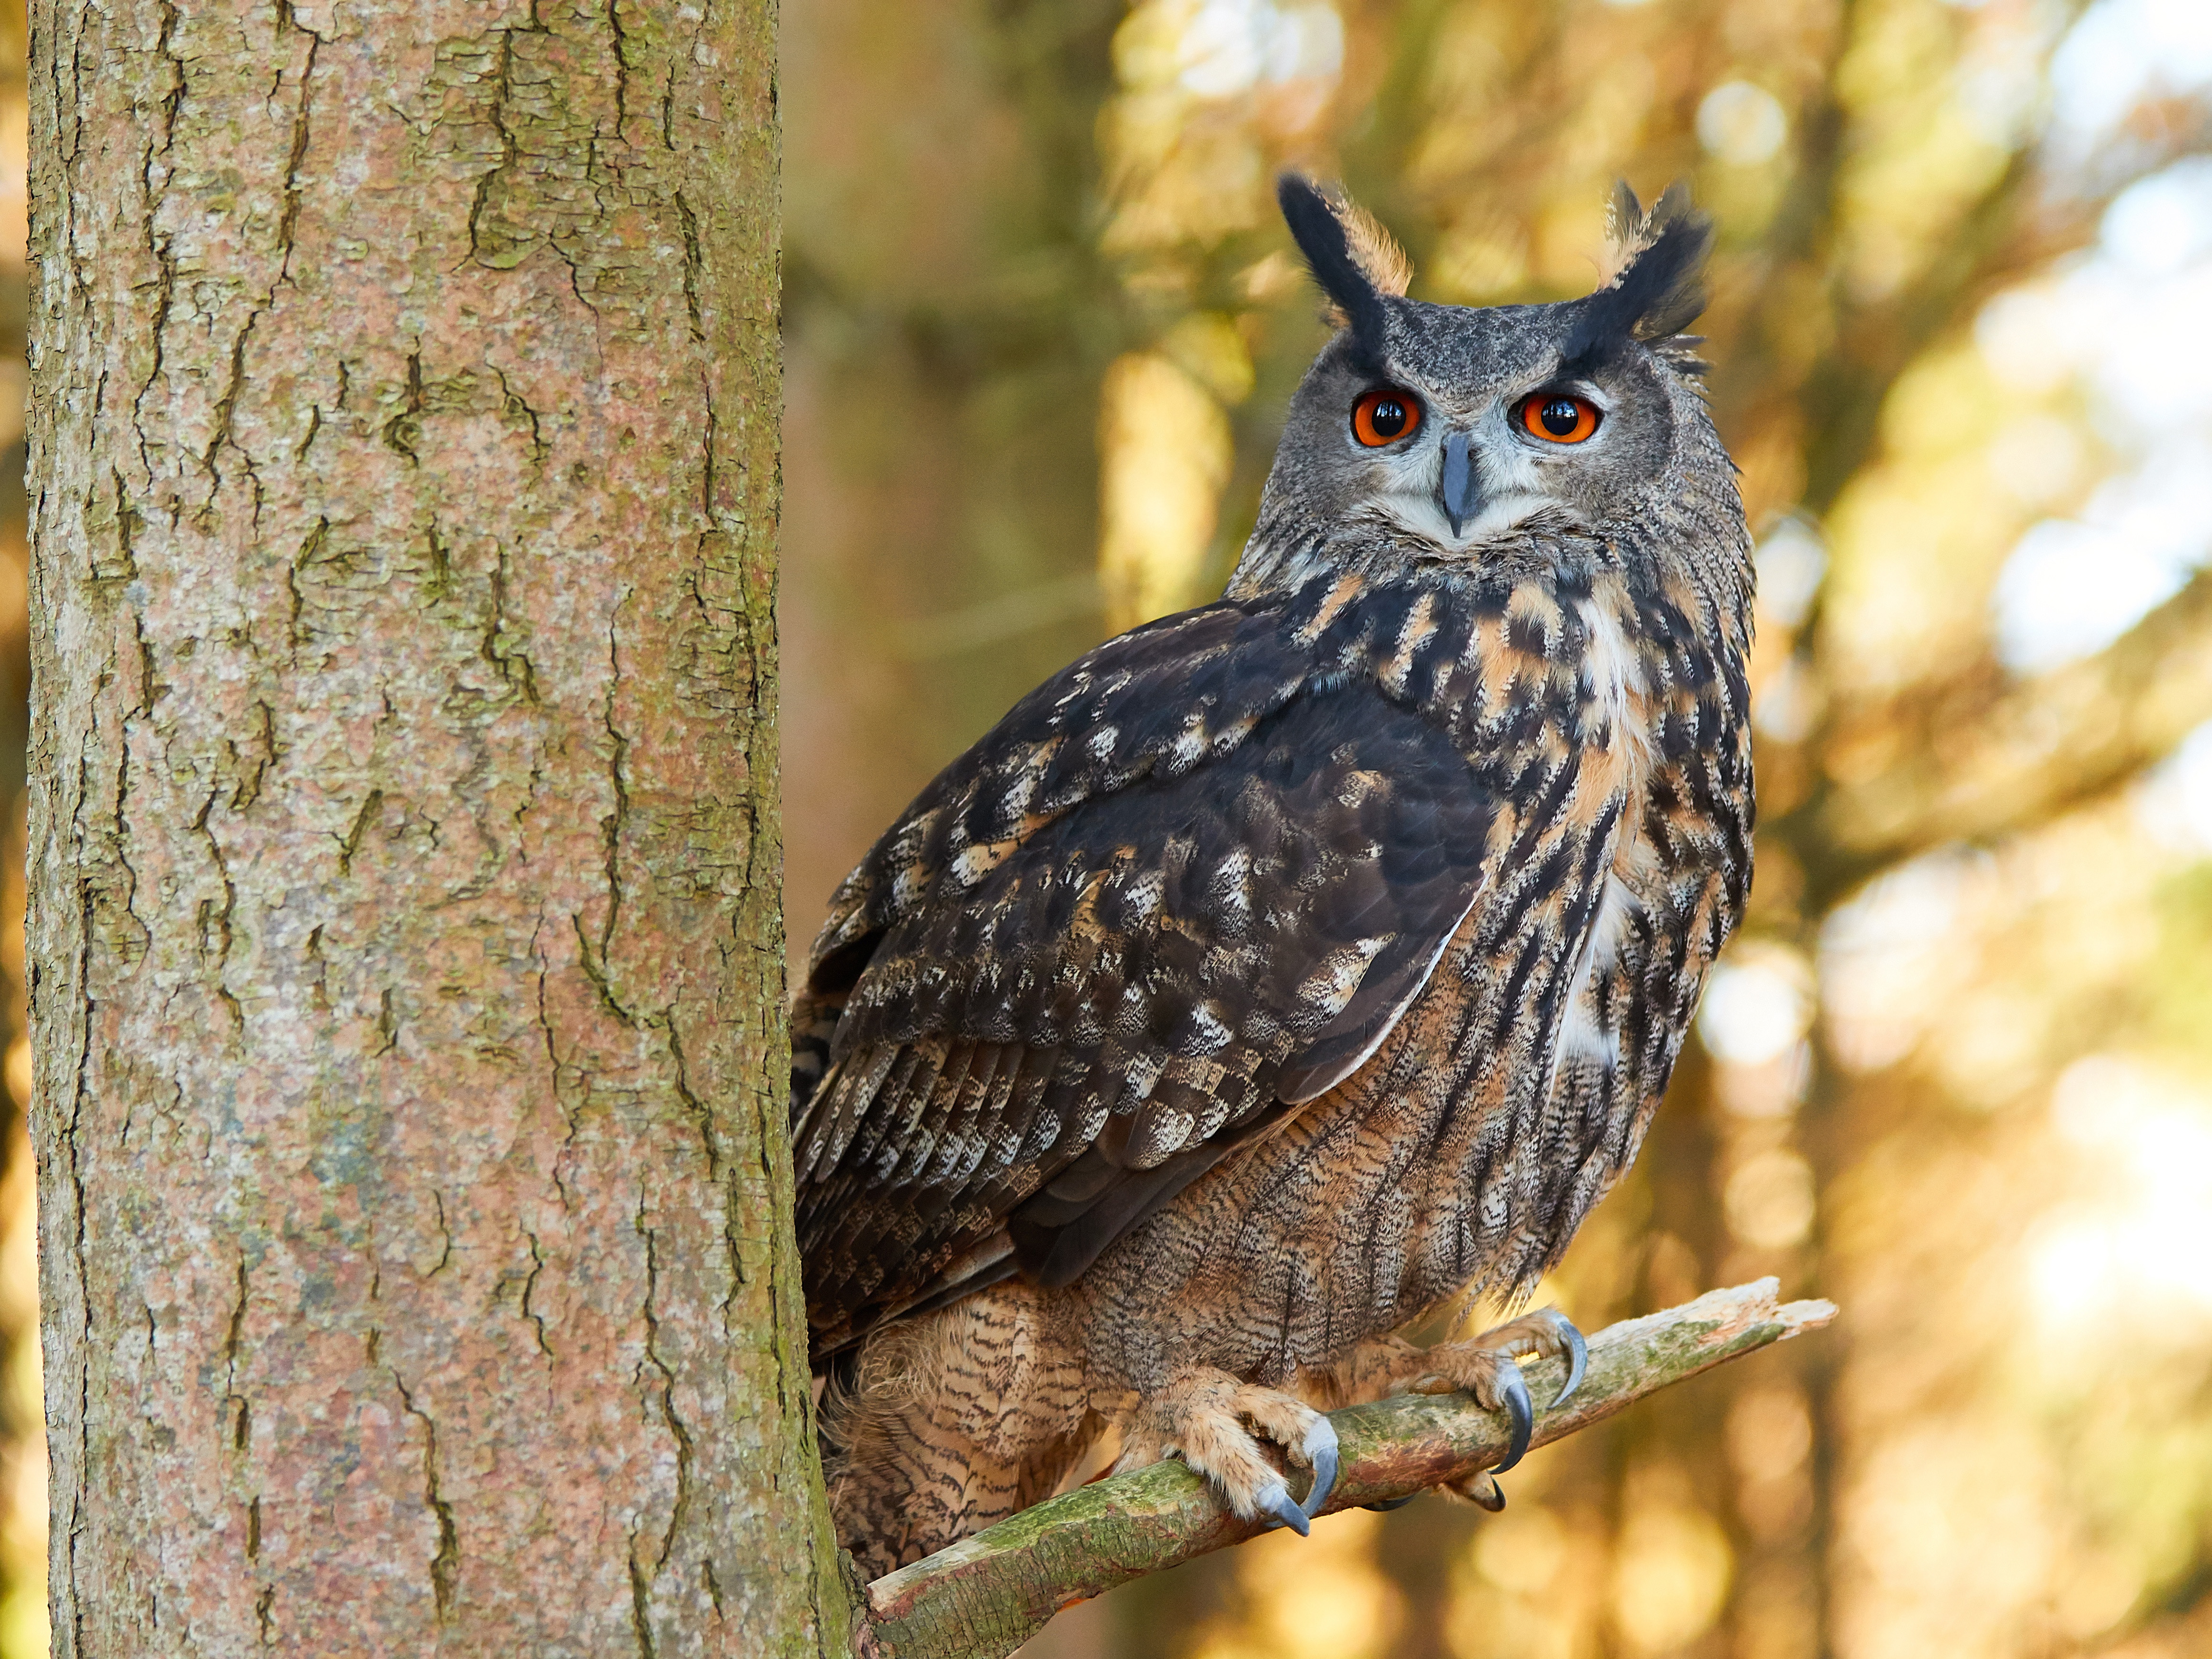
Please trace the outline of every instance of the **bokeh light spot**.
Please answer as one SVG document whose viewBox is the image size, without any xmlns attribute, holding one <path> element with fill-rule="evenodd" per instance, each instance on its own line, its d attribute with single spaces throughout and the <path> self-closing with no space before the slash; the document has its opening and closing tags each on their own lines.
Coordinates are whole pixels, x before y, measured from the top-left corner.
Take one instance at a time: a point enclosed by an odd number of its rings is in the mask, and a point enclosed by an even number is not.
<svg viewBox="0 0 2212 1659">
<path fill-rule="evenodd" d="M 1717 87 L 1700 102 L 1695 126 L 1701 144 L 1720 160 L 1737 166 L 1754 166 L 1771 160 L 1779 151 L 1788 133 L 1788 119 L 1778 99 L 1763 88 L 1745 81 L 1730 81 Z"/>
</svg>

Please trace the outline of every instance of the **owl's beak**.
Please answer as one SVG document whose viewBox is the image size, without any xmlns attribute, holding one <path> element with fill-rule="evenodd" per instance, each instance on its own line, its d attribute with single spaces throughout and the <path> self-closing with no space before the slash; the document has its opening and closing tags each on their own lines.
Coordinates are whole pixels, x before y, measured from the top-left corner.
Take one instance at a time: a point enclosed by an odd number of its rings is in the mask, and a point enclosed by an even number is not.
<svg viewBox="0 0 2212 1659">
<path fill-rule="evenodd" d="M 1479 502 L 1480 487 L 1471 454 L 1471 434 L 1455 430 L 1446 434 L 1443 445 L 1443 466 L 1438 502 L 1455 536 L 1460 533 L 1465 522 L 1474 516 Z"/>
</svg>

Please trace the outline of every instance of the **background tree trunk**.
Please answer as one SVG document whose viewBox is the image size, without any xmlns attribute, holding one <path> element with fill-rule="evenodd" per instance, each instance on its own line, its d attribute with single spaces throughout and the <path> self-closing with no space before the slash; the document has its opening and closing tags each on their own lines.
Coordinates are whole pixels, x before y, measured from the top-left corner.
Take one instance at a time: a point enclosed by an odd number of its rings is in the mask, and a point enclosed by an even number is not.
<svg viewBox="0 0 2212 1659">
<path fill-rule="evenodd" d="M 37 3 L 33 7 L 34 666 L 31 937 L 56 1650 L 63 1653 L 842 1652 L 842 1596 L 807 1424 L 804 1338 L 787 1218 L 773 613 L 779 394 L 774 8 L 653 3 Z"/>
</svg>

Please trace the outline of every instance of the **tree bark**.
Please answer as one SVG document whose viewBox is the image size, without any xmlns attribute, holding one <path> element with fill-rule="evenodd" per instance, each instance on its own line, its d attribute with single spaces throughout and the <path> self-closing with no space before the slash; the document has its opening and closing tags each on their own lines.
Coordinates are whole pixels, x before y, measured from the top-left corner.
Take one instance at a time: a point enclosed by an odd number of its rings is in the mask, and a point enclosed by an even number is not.
<svg viewBox="0 0 2212 1659">
<path fill-rule="evenodd" d="M 842 1653 L 846 1608 L 808 1423 L 803 1332 L 787 1216 L 773 615 L 779 390 L 774 7 L 629 0 L 508 4 L 33 3 L 34 667 L 31 940 L 58 1653 Z"/>
</svg>

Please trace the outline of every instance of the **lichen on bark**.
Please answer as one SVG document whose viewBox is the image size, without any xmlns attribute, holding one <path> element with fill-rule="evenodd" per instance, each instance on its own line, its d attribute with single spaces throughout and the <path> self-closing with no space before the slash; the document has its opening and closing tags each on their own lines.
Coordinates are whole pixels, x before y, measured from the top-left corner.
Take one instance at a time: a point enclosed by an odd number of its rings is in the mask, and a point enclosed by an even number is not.
<svg viewBox="0 0 2212 1659">
<path fill-rule="evenodd" d="M 670 3 L 64 5 L 33 4 L 34 671 L 31 953 L 58 1652 L 820 1652 L 843 1651 L 842 1601 L 808 1426 L 782 1118 L 774 589 L 780 384 L 773 7 Z"/>
</svg>

